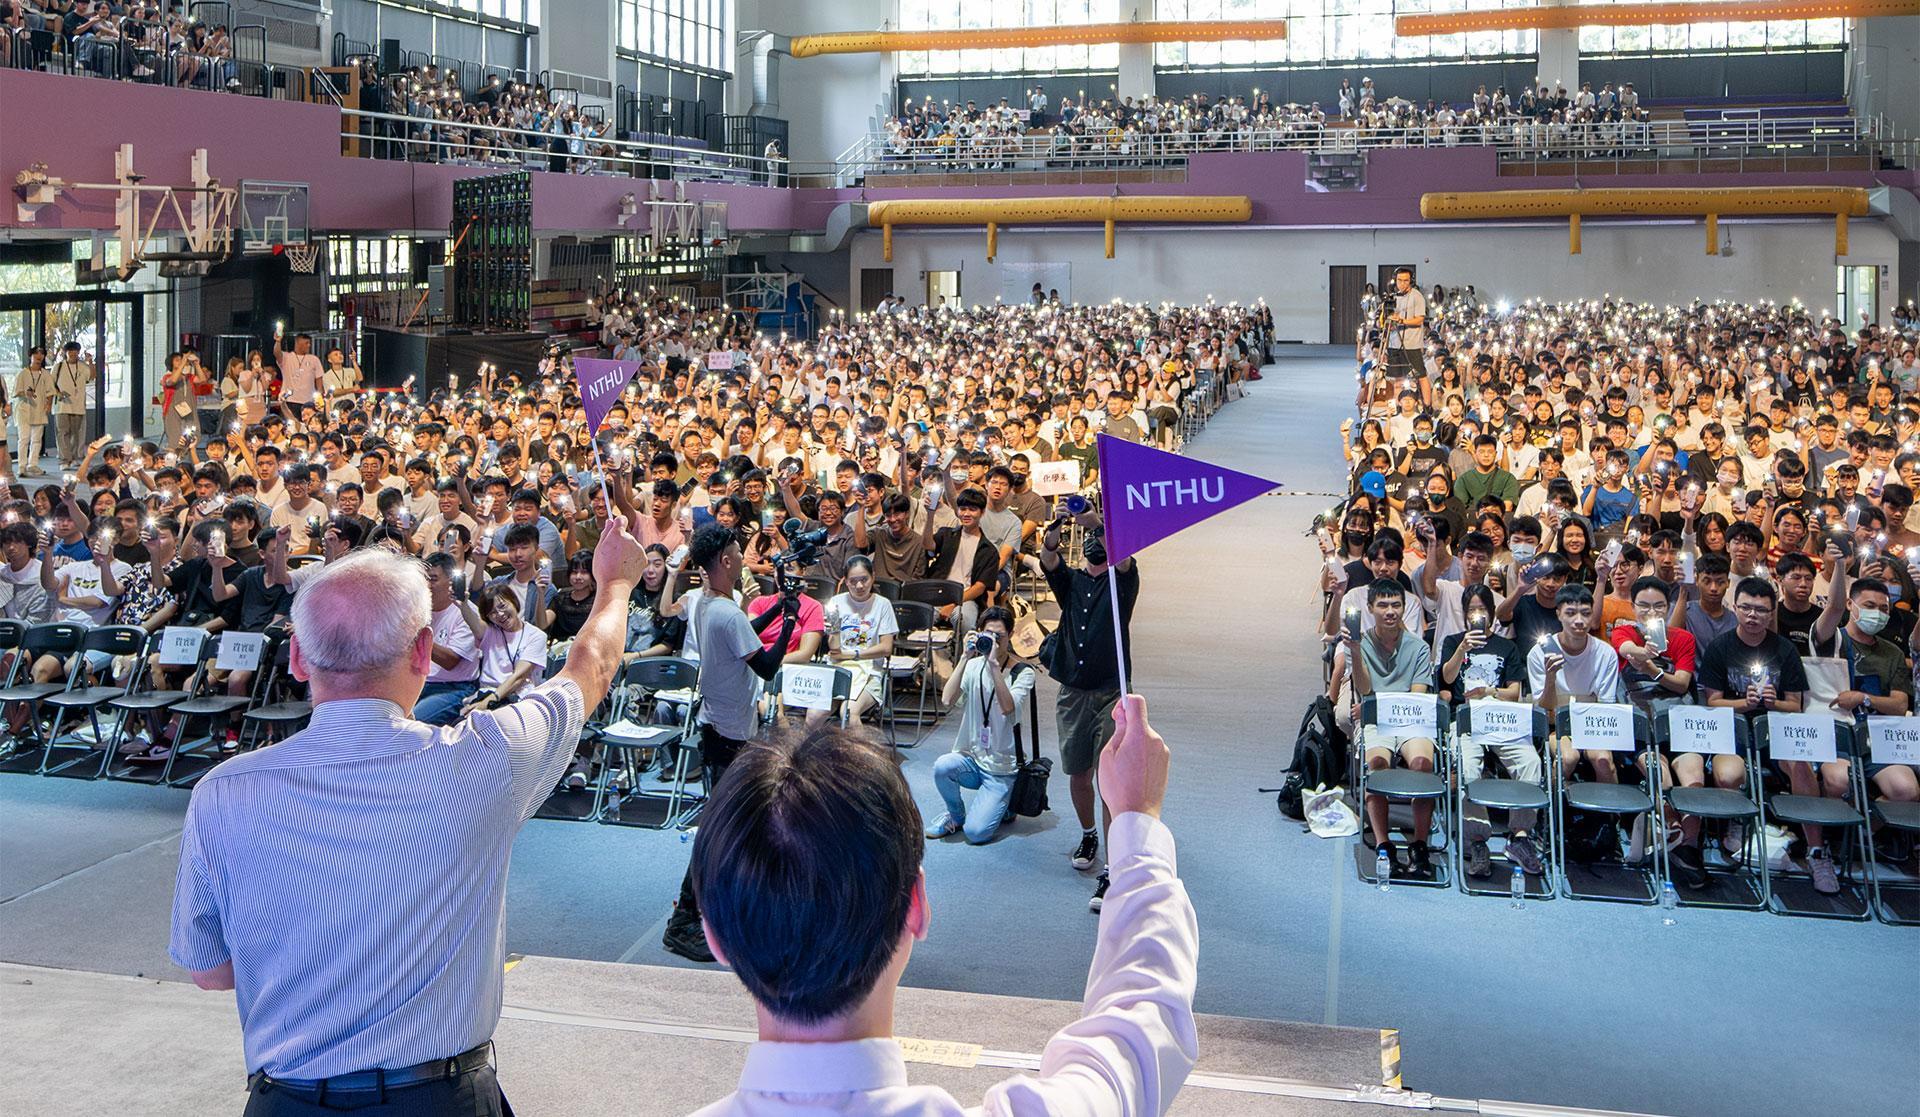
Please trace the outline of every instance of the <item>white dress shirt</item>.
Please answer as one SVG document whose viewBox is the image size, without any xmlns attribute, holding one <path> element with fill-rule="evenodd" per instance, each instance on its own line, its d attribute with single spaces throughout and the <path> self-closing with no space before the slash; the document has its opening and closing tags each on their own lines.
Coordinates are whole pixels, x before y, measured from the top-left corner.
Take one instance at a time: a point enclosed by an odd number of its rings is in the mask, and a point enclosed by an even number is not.
<svg viewBox="0 0 1920 1117">
<path fill-rule="evenodd" d="M 892 1038 L 833 1043 L 756 1043 L 750 1048 L 737 1092 L 698 1111 L 696 1117 L 793 1117 L 833 1113 L 859 1117 L 980 1114 L 1013 1117 L 1153 1117 L 1166 1111 L 1195 1063 L 1197 1044 L 1192 1006 L 1197 970 L 1197 923 L 1187 892 L 1177 875 L 1173 837 L 1161 822 L 1143 813 L 1117 815 L 1110 824 L 1110 886 L 1100 914 L 1099 932 L 1084 999 L 1085 1014 L 1048 1040 L 1037 1075 L 1018 1075 L 989 1087 L 980 1106 L 965 1107 L 942 1087 L 910 1085 L 900 1046 Z"/>
</svg>

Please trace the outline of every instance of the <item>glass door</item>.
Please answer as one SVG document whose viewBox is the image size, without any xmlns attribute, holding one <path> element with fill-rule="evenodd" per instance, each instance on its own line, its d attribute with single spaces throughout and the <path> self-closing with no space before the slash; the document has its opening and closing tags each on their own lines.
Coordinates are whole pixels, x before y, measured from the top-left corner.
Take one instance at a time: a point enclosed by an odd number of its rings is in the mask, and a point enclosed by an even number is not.
<svg viewBox="0 0 1920 1117">
<path fill-rule="evenodd" d="M 0 373 L 5 379 L 9 402 L 14 398 L 15 383 L 21 369 L 26 368 L 29 352 L 37 342 L 37 334 L 31 310 L 0 310 Z M 23 444 L 18 434 L 8 433 L 10 446 L 17 450 Z"/>
<path fill-rule="evenodd" d="M 1872 265 L 1859 266 L 1841 265 L 1837 267 L 1837 302 L 1840 318 L 1850 333 L 1864 325 L 1878 322 L 1878 290 L 1879 268 Z"/>
<path fill-rule="evenodd" d="M 43 305 L 45 342 L 52 362 L 58 360 L 60 349 L 70 341 L 79 344 L 83 358 L 93 363 L 98 375 L 89 405 L 91 438 L 103 433 L 121 435 L 133 432 L 132 394 L 135 390 L 133 373 L 143 338 L 137 338 L 139 304 L 136 300 L 74 299 L 48 299 Z"/>
</svg>

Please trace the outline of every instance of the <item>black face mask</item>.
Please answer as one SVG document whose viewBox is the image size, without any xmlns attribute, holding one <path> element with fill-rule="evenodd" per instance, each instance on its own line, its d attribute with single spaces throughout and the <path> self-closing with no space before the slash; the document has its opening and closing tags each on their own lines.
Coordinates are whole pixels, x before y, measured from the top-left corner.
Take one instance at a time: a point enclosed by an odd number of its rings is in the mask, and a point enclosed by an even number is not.
<svg viewBox="0 0 1920 1117">
<path fill-rule="evenodd" d="M 1375 533 L 1371 530 L 1349 531 L 1345 533 L 1344 540 L 1350 546 L 1358 546 L 1364 550 L 1373 540 Z"/>
<path fill-rule="evenodd" d="M 1107 563 L 1108 555 L 1102 536 L 1090 534 L 1083 543 L 1082 551 L 1084 559 L 1089 566 L 1103 566 Z"/>
</svg>

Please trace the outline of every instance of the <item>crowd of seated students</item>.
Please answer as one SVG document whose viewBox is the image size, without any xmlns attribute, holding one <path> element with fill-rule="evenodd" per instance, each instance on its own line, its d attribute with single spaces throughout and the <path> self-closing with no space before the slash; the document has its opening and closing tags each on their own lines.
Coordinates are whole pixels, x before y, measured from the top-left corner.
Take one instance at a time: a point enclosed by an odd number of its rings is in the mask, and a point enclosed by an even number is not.
<svg viewBox="0 0 1920 1117">
<path fill-rule="evenodd" d="M 537 683 L 582 623 L 595 594 L 589 553 L 611 508 L 624 513 L 650 554 L 629 627 L 630 656 L 688 655 L 684 615 L 691 591 L 680 556 L 697 526 L 716 522 L 739 532 L 749 573 L 741 592 L 748 610 L 768 607 L 786 520 L 826 532 L 815 563 L 797 573 L 825 578 L 834 591 L 805 607 L 788 656 L 844 665 L 857 677 L 844 716 L 871 713 L 897 627 L 875 593 L 881 582 L 952 581 L 961 591 L 943 620 L 963 633 L 1006 602 L 1017 570 L 1037 568 L 1036 537 L 1052 511 L 1028 486 L 1035 465 L 1065 458 L 1081 463 L 1084 485 L 1096 482 L 1095 432 L 1143 440 L 1177 430 L 1188 395 L 1216 392 L 1263 362 L 1273 323 L 1265 307 L 1032 304 L 959 312 L 898 306 L 840 323 L 811 339 L 757 338 L 746 315 L 693 311 L 664 299 L 616 296 L 607 301 L 603 328 L 642 369 L 609 417 L 595 455 L 568 357 L 517 374 L 494 373 L 426 400 L 365 390 L 353 365 L 297 335 L 239 362 L 238 374 L 259 373 L 203 438 L 189 427 L 168 443 L 105 436 L 88 445 L 73 473 L 38 483 L 35 463 L 22 461 L 0 510 L 0 616 L 34 625 L 51 620 L 268 632 L 282 626 L 306 573 L 359 547 L 388 547 L 429 561 L 436 651 L 420 716 L 443 723 Z M 11 679 L 59 682 L 77 668 L 102 686 L 157 667 L 135 662 L 72 664 L 54 657 L 5 667 Z M 159 720 L 133 723 L 120 749 L 135 761 L 167 761 L 172 734 Z M 227 694 L 248 695 L 252 677 L 220 680 Z M 19 701 L 5 711 L 17 730 L 33 712 Z M 215 732 L 237 749 L 237 726 Z"/>
<path fill-rule="evenodd" d="M 1571 94 L 1561 86 L 1524 89 L 1516 99 L 1501 85 L 1490 93 L 1484 85 L 1460 104 L 1429 98 L 1423 105 L 1404 98 L 1379 98 L 1371 78 L 1363 77 L 1358 87 L 1343 78 L 1333 119 L 1319 102 L 1275 104 L 1272 94 L 1256 90 L 1249 96 L 1195 93 L 1182 98 L 1061 96 L 1056 107 L 1043 86 L 1031 89 L 1023 106 L 1003 97 L 991 104 L 907 100 L 902 112 L 886 121 L 885 153 L 894 160 L 937 159 L 986 170 L 1007 166 L 1014 160 L 1091 158 L 1136 161 L 1200 151 L 1317 147 L 1325 143 L 1410 146 L 1496 145 L 1526 151 L 1618 152 L 1646 145 L 1648 115 L 1630 83 L 1593 90 L 1589 82 Z"/>
<path fill-rule="evenodd" d="M 179 1 L 125 3 L 118 0 L 0 0 L 0 66 L 27 68 L 63 67 L 69 71 L 145 83 L 224 90 L 239 88 L 230 30 L 225 24 L 206 24 L 191 14 L 187 3 Z"/>
<path fill-rule="evenodd" d="M 492 74 L 474 91 L 464 90 L 459 72 L 429 65 L 381 75 L 365 60 L 361 106 L 366 111 L 413 117 L 416 123 L 401 126 L 390 120 L 369 124 L 375 157 L 482 165 L 509 164 L 565 173 L 630 172 L 608 162 L 614 154 L 612 122 L 589 114 L 541 84 L 520 82 Z"/>
<path fill-rule="evenodd" d="M 1911 315 L 1892 328 L 1844 323 L 1796 304 L 1652 306 L 1609 299 L 1495 310 L 1457 298 L 1429 304 L 1423 368 L 1388 368 L 1364 339 L 1356 418 L 1342 423 L 1339 444 L 1351 467 L 1350 494 L 1323 524 L 1325 635 L 1332 648 L 1331 699 L 1351 719 L 1364 695 L 1398 689 L 1437 693 L 1449 699 L 1526 698 L 1550 710 L 1571 700 L 1627 701 L 1655 715 L 1679 703 L 1730 707 L 1743 715 L 1818 710 L 1846 723 L 1868 715 L 1911 714 L 1920 568 L 1920 359 Z M 1603 753 L 1539 755 L 1529 739 L 1486 744 L 1512 778 L 1539 782 L 1546 763 L 1605 782 L 1638 779 L 1648 759 Z M 1695 817 L 1669 816 L 1667 839 L 1676 878 L 1700 887 L 1709 861 L 1738 854 L 1756 837 L 1735 823 L 1714 839 Z M 1748 773 L 1739 756 L 1659 755 L 1667 786 L 1744 789 Z M 1778 789 L 1829 798 L 1850 795 L 1847 761 L 1780 763 L 1761 775 Z M 1398 742 L 1362 726 L 1366 764 L 1433 768 L 1431 741 Z M 1840 889 L 1827 834 L 1806 825 L 1792 847 L 1821 893 Z M 1920 793 L 1913 767 L 1871 766 L 1866 783 L 1872 798 L 1913 801 Z M 1509 855 L 1533 872 L 1540 866 L 1533 818 L 1517 819 Z M 1899 863 L 1914 856 L 1906 836 L 1876 823 L 1877 855 Z M 1463 853 L 1470 876 L 1489 872 L 1484 824 Z M 1369 842 L 1386 839 L 1385 802 L 1369 797 Z M 1409 872 L 1429 866 L 1425 842 L 1410 838 Z M 1464 770 L 1482 771 L 1478 747 Z"/>
</svg>

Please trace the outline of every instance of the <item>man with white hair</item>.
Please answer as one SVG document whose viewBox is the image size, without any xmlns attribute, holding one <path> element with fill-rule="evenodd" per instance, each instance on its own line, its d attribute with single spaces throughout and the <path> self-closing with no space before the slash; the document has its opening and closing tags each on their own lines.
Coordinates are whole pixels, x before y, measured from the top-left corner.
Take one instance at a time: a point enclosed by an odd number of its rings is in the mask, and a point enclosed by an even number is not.
<svg viewBox="0 0 1920 1117">
<path fill-rule="evenodd" d="M 291 664 L 295 676 L 310 683 L 315 704 L 309 728 L 272 747 L 232 758 L 202 778 L 192 795 L 181 843 L 170 953 L 202 989 L 235 989 L 249 1074 L 248 1117 L 362 1107 L 384 1113 L 492 1115 L 508 1112 L 494 1075 L 490 1038 L 500 1015 L 504 951 L 504 893 L 512 839 L 565 772 L 587 713 L 604 698 L 620 661 L 630 596 L 644 568 L 644 554 L 618 516 L 604 530 L 592 561 L 597 595 L 562 671 L 506 707 L 479 712 L 444 729 L 411 717 L 434 661 L 427 578 L 420 561 L 375 548 L 330 563 L 293 598 Z"/>
</svg>

